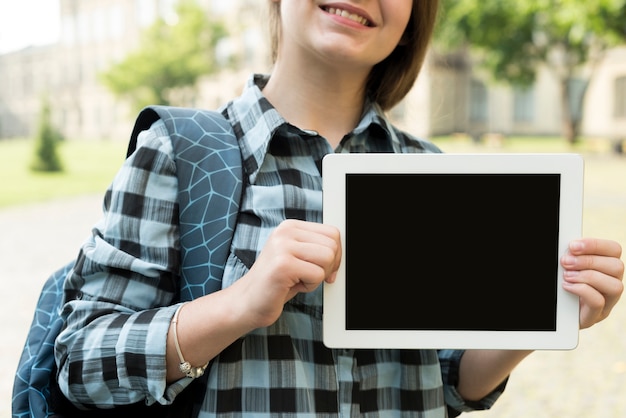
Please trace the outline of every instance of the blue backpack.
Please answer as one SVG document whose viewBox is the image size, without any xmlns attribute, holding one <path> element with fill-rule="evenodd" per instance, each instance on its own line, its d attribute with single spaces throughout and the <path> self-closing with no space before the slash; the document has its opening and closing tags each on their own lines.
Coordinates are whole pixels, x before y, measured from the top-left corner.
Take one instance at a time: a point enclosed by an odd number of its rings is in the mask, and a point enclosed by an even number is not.
<svg viewBox="0 0 626 418">
<path fill-rule="evenodd" d="M 213 111 L 152 105 L 142 110 L 137 118 L 128 147 L 127 158 L 135 151 L 138 133 L 148 128 L 159 118 L 165 122 L 173 143 L 179 188 L 178 193 L 181 253 L 181 278 L 180 301 L 187 301 L 221 289 L 221 280 L 236 221 L 242 189 L 242 168 L 240 150 L 230 124 L 223 115 Z M 73 261 L 54 272 L 44 284 L 18 366 L 13 387 L 12 418 L 74 417 L 118 416 L 137 413 L 152 417 L 169 416 L 180 417 L 197 413 L 199 405 L 190 399 L 204 389 L 201 379 L 177 398 L 174 407 L 148 406 L 143 403 L 109 410 L 93 411 L 79 411 L 64 398 L 56 385 L 56 368 L 54 358 L 54 341 L 64 325 L 59 315 L 63 300 L 63 281 L 73 265 Z"/>
</svg>

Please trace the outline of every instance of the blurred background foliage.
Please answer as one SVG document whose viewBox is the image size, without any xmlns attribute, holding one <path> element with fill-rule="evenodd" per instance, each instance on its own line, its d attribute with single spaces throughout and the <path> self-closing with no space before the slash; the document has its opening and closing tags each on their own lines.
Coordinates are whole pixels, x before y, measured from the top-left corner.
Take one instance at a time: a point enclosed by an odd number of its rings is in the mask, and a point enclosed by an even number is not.
<svg viewBox="0 0 626 418">
<path fill-rule="evenodd" d="M 608 49 L 626 42 L 626 0 L 519 0 L 513 1 L 491 0 L 443 0 L 441 18 L 435 37 L 435 46 L 443 51 L 452 51 L 468 47 L 478 58 L 479 64 L 489 72 L 495 81 L 521 86 L 529 86 L 534 82 L 540 65 L 545 65 L 556 77 L 560 85 L 563 135 L 570 144 L 578 140 L 584 100 L 586 91 L 595 69 Z M 584 85 L 574 91 L 573 79 L 581 80 L 581 75 Z M 575 93 L 578 97 L 573 102 L 571 98 Z"/>
<path fill-rule="evenodd" d="M 146 105 L 157 103 L 167 105 L 172 103 L 171 96 L 174 90 L 192 97 L 196 92 L 196 84 L 200 77 L 212 74 L 218 70 L 215 58 L 215 46 L 227 33 L 222 21 L 211 20 L 211 15 L 193 0 L 182 0 L 176 7 L 177 22 L 169 22 L 161 17 L 144 32 L 138 49 L 127 55 L 125 59 L 115 64 L 109 69 L 101 74 L 101 80 L 116 96 L 130 100 L 134 111 L 138 111 Z"/>
</svg>

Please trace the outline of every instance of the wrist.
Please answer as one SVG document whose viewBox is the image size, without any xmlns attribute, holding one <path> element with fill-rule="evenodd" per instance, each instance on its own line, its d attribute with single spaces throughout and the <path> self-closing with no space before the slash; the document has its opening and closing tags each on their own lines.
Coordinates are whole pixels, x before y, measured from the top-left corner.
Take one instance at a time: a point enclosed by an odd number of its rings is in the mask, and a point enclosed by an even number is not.
<svg viewBox="0 0 626 418">
<path fill-rule="evenodd" d="M 192 366 L 190 362 L 186 360 L 183 354 L 178 337 L 178 326 L 179 316 L 186 303 L 182 303 L 176 310 L 171 322 L 171 331 L 173 335 L 173 341 L 179 361 L 179 371 L 187 377 L 192 378 L 197 378 L 202 376 L 209 364 L 209 362 L 199 366 Z"/>
</svg>

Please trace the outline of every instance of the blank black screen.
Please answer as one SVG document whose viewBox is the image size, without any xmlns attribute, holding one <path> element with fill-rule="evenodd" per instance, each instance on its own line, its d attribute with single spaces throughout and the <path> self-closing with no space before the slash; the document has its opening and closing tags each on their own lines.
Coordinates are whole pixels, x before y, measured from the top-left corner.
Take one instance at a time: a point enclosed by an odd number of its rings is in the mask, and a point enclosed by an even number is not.
<svg viewBox="0 0 626 418">
<path fill-rule="evenodd" d="M 347 174 L 346 179 L 346 327 L 350 330 L 400 330 L 551 331 L 556 329 L 556 314 L 560 184 L 559 174 Z"/>
</svg>

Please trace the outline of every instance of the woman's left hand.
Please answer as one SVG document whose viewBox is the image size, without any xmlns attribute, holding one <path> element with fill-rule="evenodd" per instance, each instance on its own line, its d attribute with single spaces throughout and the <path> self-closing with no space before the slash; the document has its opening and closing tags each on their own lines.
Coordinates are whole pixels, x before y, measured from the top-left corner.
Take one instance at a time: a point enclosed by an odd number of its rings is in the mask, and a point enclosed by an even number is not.
<svg viewBox="0 0 626 418">
<path fill-rule="evenodd" d="M 624 264 L 621 259 L 622 249 L 619 243 L 609 240 L 586 238 L 570 242 L 568 253 L 562 257 L 561 262 L 564 269 L 564 289 L 580 297 L 580 329 L 587 328 L 607 318 L 620 298 L 624 288 L 623 282 Z"/>
</svg>

